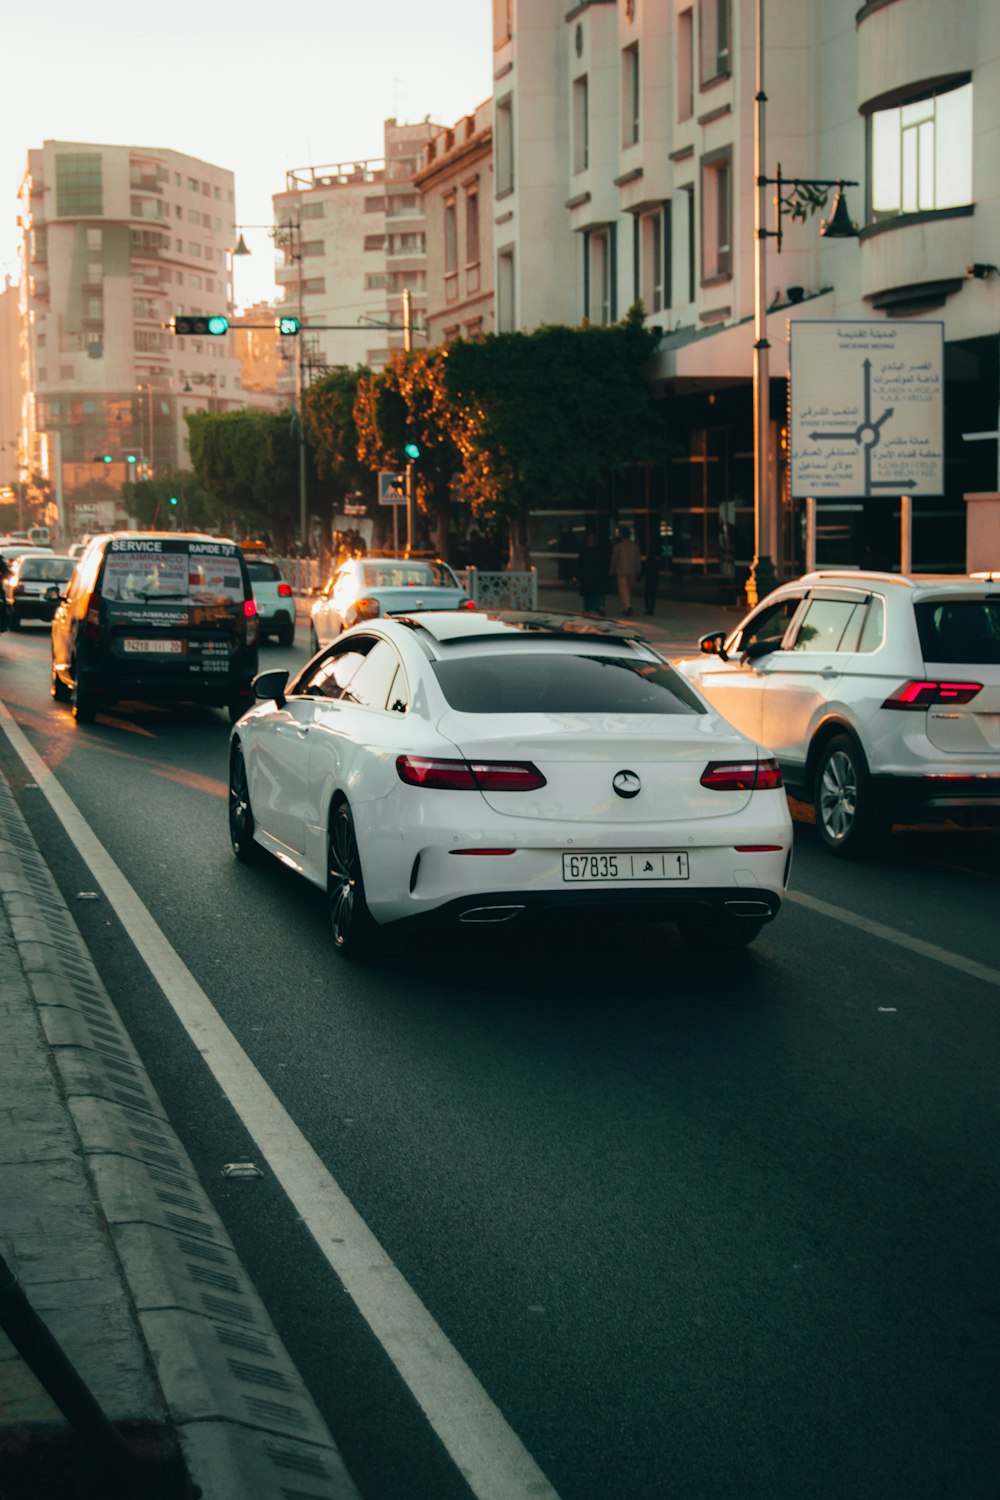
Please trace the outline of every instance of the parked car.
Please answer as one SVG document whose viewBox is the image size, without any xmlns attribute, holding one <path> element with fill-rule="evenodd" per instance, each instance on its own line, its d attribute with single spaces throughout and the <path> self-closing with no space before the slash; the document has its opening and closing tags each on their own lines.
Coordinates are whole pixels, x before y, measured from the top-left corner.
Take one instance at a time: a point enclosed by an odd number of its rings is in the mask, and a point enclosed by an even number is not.
<svg viewBox="0 0 1000 1500">
<path fill-rule="evenodd" d="M 258 631 L 261 640 L 273 635 L 281 646 L 287 647 L 293 645 L 295 632 L 295 600 L 292 587 L 283 577 L 278 563 L 270 558 L 244 549 L 245 561 L 257 609 Z"/>
<path fill-rule="evenodd" d="M 388 554 L 369 554 L 364 557 L 348 559 L 335 570 L 312 607 L 310 643 L 314 653 L 356 623 L 386 615 L 446 609 L 475 609 L 474 603 L 450 567 L 444 561 L 402 557 Z"/>
<path fill-rule="evenodd" d="M 257 701 L 230 736 L 229 832 L 233 853 L 247 863 L 266 850 L 327 892 L 335 947 L 347 955 L 370 949 L 382 926 L 421 916 L 444 922 L 495 924 L 572 908 L 588 912 L 600 927 L 623 911 L 676 923 L 687 939 L 714 948 L 750 942 L 779 909 L 790 868 L 792 826 L 776 761 L 730 725 L 640 636 L 601 622 L 545 614 L 453 611 L 380 619 L 351 628 L 291 680 L 287 671 L 264 672 L 255 682 Z"/>
<path fill-rule="evenodd" d="M 16 631 L 24 619 L 52 620 L 62 592 L 75 567 L 75 560 L 69 556 L 50 553 L 29 551 L 16 558 L 3 582 L 3 590 L 9 628 Z"/>
<path fill-rule="evenodd" d="M 969 825 L 1000 826 L 1000 586 L 989 580 L 922 578 L 868 572 L 823 570 L 777 588 L 734 628 L 710 633 L 701 639 L 702 657 L 681 663 L 679 669 L 731 723 L 766 746 L 779 761 L 789 792 L 815 804 L 817 829 L 826 847 L 836 854 L 857 855 L 875 848 L 894 822 L 949 819 Z"/>
<path fill-rule="evenodd" d="M 101 706 L 127 697 L 147 701 L 194 701 L 227 707 L 234 722 L 252 701 L 251 684 L 258 665 L 256 608 L 242 552 L 235 542 L 192 532 L 116 532 L 93 538 L 79 560 L 52 623 L 52 694 L 58 701 L 72 702 L 77 722 L 92 722 Z"/>
</svg>

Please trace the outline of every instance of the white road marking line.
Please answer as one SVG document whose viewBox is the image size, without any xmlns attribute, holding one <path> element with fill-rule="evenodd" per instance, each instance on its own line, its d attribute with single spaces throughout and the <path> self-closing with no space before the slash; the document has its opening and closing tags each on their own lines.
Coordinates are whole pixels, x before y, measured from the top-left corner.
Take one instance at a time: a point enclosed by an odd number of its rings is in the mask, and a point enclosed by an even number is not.
<svg viewBox="0 0 1000 1500">
<path fill-rule="evenodd" d="M 785 892 L 785 899 L 797 903 L 831 919 L 845 923 L 880 939 L 902 948 L 912 954 L 917 954 L 953 968 L 994 986 L 1000 986 L 1000 970 L 968 958 L 845 909 L 800 892 Z"/>
<path fill-rule="evenodd" d="M 1 701 L 0 720 L 10 741 L 115 910 L 137 950 L 327 1260 L 389 1356 L 477 1500 L 559 1500 L 555 1490 L 396 1267 L 239 1044 L 137 894 Z"/>
</svg>

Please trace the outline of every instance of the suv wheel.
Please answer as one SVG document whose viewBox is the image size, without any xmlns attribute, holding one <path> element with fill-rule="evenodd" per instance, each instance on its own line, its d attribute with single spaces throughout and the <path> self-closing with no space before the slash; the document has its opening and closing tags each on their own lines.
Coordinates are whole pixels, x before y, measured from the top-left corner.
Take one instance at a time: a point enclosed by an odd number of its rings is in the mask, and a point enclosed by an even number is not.
<svg viewBox="0 0 1000 1500">
<path fill-rule="evenodd" d="M 74 687 L 72 692 L 73 716 L 78 724 L 89 724 L 95 722 L 98 706 L 96 697 L 91 687 L 82 679 L 77 674 L 74 679 Z"/>
<path fill-rule="evenodd" d="M 294 641 L 294 625 L 286 625 L 279 628 L 277 635 L 277 639 L 279 646 L 284 648 L 291 647 Z"/>
<path fill-rule="evenodd" d="M 847 735 L 837 735 L 824 746 L 817 762 L 814 786 L 814 802 L 817 828 L 824 845 L 834 854 L 845 857 L 856 857 L 874 851 L 889 831 L 889 819 L 881 807 L 862 753 L 855 741 Z"/>
<path fill-rule="evenodd" d="M 57 672 L 53 663 L 51 674 L 51 685 L 50 689 L 52 698 L 61 703 L 69 703 L 72 698 L 72 693 Z"/>
</svg>

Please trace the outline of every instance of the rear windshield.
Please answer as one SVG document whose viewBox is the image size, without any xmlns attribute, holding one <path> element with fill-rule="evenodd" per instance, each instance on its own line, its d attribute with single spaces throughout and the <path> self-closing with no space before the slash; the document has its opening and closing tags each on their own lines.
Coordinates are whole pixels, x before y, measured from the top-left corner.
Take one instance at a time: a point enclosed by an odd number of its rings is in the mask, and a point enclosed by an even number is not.
<svg viewBox="0 0 1000 1500">
<path fill-rule="evenodd" d="M 668 665 L 635 656 L 513 652 L 465 656 L 432 663 L 446 700 L 453 708 L 470 713 L 575 713 L 702 714 L 706 710 L 685 680 Z"/>
<path fill-rule="evenodd" d="M 394 561 L 375 561 L 363 563 L 363 574 L 364 586 L 368 588 L 411 587 L 439 587 L 454 588 L 458 586 L 456 578 L 445 565 L 430 562 Z"/>
<path fill-rule="evenodd" d="M 1000 665 L 1000 596 L 982 599 L 931 601 L 915 604 L 915 614 L 924 662 L 979 665 Z"/>
<path fill-rule="evenodd" d="M 235 547 L 222 544 L 158 540 L 113 541 L 108 545 L 101 591 L 104 599 L 123 602 L 182 601 L 203 605 L 242 602 L 245 596 L 241 556 Z"/>
<path fill-rule="evenodd" d="M 28 557 L 22 560 L 19 569 L 19 577 L 24 580 L 57 582 L 67 580 L 71 575 L 75 566 L 75 559 L 66 557 L 36 558 Z"/>
<path fill-rule="evenodd" d="M 248 574 L 252 583 L 277 581 L 281 581 L 281 573 L 279 568 L 275 563 L 263 561 L 246 559 L 246 565 Z"/>
</svg>

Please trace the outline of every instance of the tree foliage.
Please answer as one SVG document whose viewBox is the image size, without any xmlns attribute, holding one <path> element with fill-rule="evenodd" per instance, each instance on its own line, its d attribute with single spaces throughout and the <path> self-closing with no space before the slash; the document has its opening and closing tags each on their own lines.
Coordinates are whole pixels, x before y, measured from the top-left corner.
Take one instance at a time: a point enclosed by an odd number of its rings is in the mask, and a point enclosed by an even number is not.
<svg viewBox="0 0 1000 1500">
<path fill-rule="evenodd" d="M 212 530 L 227 529 L 227 518 L 223 513 L 218 500 L 202 483 L 197 474 L 188 470 L 175 470 L 150 479 L 123 485 L 122 502 L 127 514 L 144 528 Z M 171 499 L 176 499 L 177 505 L 171 505 Z"/>
<path fill-rule="evenodd" d="M 279 547 L 289 549 L 299 521 L 299 417 L 294 411 L 270 412 L 246 409 L 221 413 L 196 412 L 188 415 L 189 447 L 194 472 L 205 488 L 216 498 L 221 512 L 235 531 L 251 534 L 266 529 Z"/>
<path fill-rule="evenodd" d="M 304 395 L 304 416 L 306 435 L 313 454 L 317 474 L 330 490 L 334 500 L 346 500 L 358 494 L 367 502 L 375 497 L 377 483 L 373 467 L 359 455 L 359 434 L 354 412 L 360 382 L 371 374 L 362 367 L 336 366 L 311 385 Z"/>
</svg>

